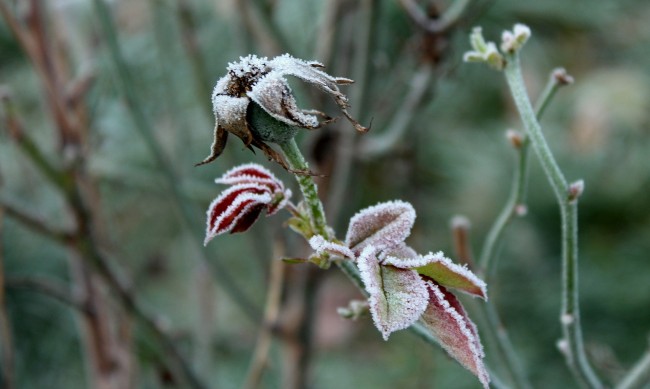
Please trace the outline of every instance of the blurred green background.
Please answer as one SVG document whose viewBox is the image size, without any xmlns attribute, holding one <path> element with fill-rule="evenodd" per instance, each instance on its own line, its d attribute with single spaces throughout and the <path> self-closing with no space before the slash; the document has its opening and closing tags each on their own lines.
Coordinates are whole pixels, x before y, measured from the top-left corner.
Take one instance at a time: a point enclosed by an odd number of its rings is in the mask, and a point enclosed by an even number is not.
<svg viewBox="0 0 650 389">
<path fill-rule="evenodd" d="M 472 221 L 471 244 L 478 255 L 485 235 L 507 199 L 516 155 L 504 136 L 506 128 L 522 129 L 502 75 L 486 67 L 461 62 L 472 26 L 481 25 L 487 38 L 497 40 L 501 31 L 520 21 L 530 26 L 534 34 L 523 52 L 524 75 L 533 99 L 541 91 L 553 67 L 564 66 L 577 82 L 558 91 L 541 124 L 568 180 L 585 180 L 586 189 L 580 203 L 580 287 L 584 336 L 593 365 L 606 382 L 613 383 L 647 350 L 650 313 L 650 2 L 639 0 L 603 1 L 471 1 L 458 23 L 444 33 L 426 33 L 414 23 L 396 0 L 269 0 L 3 1 L 3 5 L 22 31 L 51 56 L 49 79 L 58 77 L 52 94 L 5 18 L 0 24 L 0 82 L 5 105 L 0 142 L 0 191 L 4 203 L 23 210 L 56 229 L 74 229 L 75 219 L 65 200 L 18 147 L 8 119 L 13 114 L 55 167 L 70 167 L 81 154 L 83 179 L 101 248 L 119 274 L 132 282 L 132 293 L 170 336 L 209 388 L 239 388 L 247 378 L 258 335 L 263 328 L 276 328 L 259 388 L 291 387 L 291 378 L 304 373 L 312 388 L 478 388 L 478 380 L 439 350 L 403 330 L 384 343 L 368 316 L 355 322 L 339 318 L 335 308 L 361 296 L 337 270 L 317 271 L 306 265 L 280 265 L 285 281 L 277 321 L 261 326 L 270 272 L 278 258 L 308 256 L 305 246 L 283 223 L 288 213 L 259 221 L 249 233 L 218 237 L 203 249 L 204 209 L 222 189 L 211 181 L 238 162 L 255 161 L 273 170 L 299 196 L 293 177 L 232 137 L 223 156 L 209 166 L 193 167 L 207 155 L 212 138 L 211 88 L 230 62 L 250 53 L 271 56 L 287 52 L 299 58 L 321 60 L 330 74 L 354 78 L 357 84 L 346 87 L 353 113 L 373 130 L 359 139 L 345 120 L 299 136 L 316 169 L 328 176 L 318 181 L 338 237 L 343 239 L 348 218 L 358 210 L 381 201 L 399 198 L 413 203 L 419 214 L 410 244 L 421 252 L 442 250 L 453 256 L 449 220 L 462 213 Z M 105 388 L 154 388 L 179 386 L 159 362 L 151 337 L 115 300 L 104 282 L 87 271 L 75 249 L 42 236 L 5 212 L 1 230 L 4 306 L 13 352 L 13 370 L 17 388 L 73 388 L 100 387 L 92 371 L 87 320 L 69 305 L 38 289 L 43 280 L 72 299 L 87 298 L 89 287 L 79 283 L 88 279 L 99 294 L 111 351 L 108 371 L 126 380 Z M 560 221 L 555 197 L 532 153 L 526 217 L 515 219 L 499 250 L 497 275 L 489 284 L 490 299 L 496 304 L 533 386 L 543 388 L 577 387 L 555 345 L 560 336 Z M 58 94 L 81 124 L 77 138 L 67 139 L 52 111 L 52 96 Z M 301 105 L 335 113 L 332 102 L 299 84 L 292 83 Z M 432 17 L 448 8 L 452 1 L 419 1 L 420 7 Z M 400 134 L 377 153 L 368 153 L 365 147 L 393 130 Z M 355 148 L 344 178 L 338 170 L 346 149 Z M 111 51 L 110 33 L 115 33 L 124 64 Z M 310 359 L 299 355 L 307 329 Z M 487 362 L 491 363 L 491 345 L 486 343 Z"/>
</svg>

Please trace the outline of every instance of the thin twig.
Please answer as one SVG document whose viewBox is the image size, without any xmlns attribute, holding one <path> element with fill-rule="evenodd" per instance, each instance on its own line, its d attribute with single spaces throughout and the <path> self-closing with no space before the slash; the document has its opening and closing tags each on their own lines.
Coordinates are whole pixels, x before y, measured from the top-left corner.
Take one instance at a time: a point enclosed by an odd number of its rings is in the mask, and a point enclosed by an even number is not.
<svg viewBox="0 0 650 389">
<path fill-rule="evenodd" d="M 648 349 L 641 358 L 630 370 L 616 386 L 616 389 L 641 389 L 650 384 L 650 349 Z"/>
<path fill-rule="evenodd" d="M 81 299 L 76 297 L 66 285 L 62 282 L 56 281 L 50 277 L 38 276 L 15 276 L 6 279 L 6 287 L 13 289 L 23 289 L 44 295 L 60 302 L 84 314 L 89 315 L 94 314 L 92 308 Z"/>
<path fill-rule="evenodd" d="M 399 144 L 399 140 L 404 136 L 410 124 L 415 116 L 415 111 L 419 108 L 428 89 L 434 73 L 434 65 L 426 61 L 420 65 L 413 75 L 410 81 L 410 87 L 407 95 L 393 117 L 386 130 L 376 135 L 371 134 L 363 139 L 359 147 L 359 153 L 364 158 L 371 158 L 381 156 L 393 149 Z"/>
<path fill-rule="evenodd" d="M 203 233 L 199 224 L 194 221 L 197 213 L 187 201 L 179 188 L 179 179 L 155 137 L 153 129 L 140 104 L 133 86 L 133 80 L 119 45 L 111 14 L 104 0 L 94 0 L 95 10 L 108 45 L 109 51 L 118 75 L 118 79 L 124 93 L 127 106 L 135 123 L 136 128 L 145 141 L 147 146 L 153 155 L 164 176 L 168 190 L 180 214 L 181 218 L 200 254 L 200 260 L 207 264 L 208 260 L 200 237 Z M 224 265 L 216 260 L 211 262 L 208 268 L 214 268 L 213 274 L 227 293 L 249 318 L 256 321 L 259 316 L 258 310 L 237 284 Z"/>
<path fill-rule="evenodd" d="M 239 0 L 240 8 L 245 24 L 267 55 L 277 55 L 286 52 L 291 52 L 291 46 L 289 42 L 273 20 L 272 16 L 262 5 L 258 0 Z"/>
<path fill-rule="evenodd" d="M 4 213 L 4 207 L 0 205 L 0 348 L 2 365 L 1 369 L 2 373 L 2 379 L 0 382 L 3 388 L 10 389 L 15 389 L 15 353 L 14 349 L 11 323 L 8 316 L 6 306 L 6 290 L 7 282 L 4 271 L 4 250 L 3 243 Z"/>
<path fill-rule="evenodd" d="M 279 316 L 282 293 L 282 287 L 284 280 L 285 265 L 282 261 L 275 259 L 271 263 L 267 290 L 264 317 L 258 336 L 257 342 L 253 354 L 245 382 L 242 388 L 247 389 L 254 389 L 258 387 L 265 369 L 267 368 L 270 349 L 273 333 L 273 327 L 275 326 Z M 275 258 L 281 258 L 283 255 L 283 250 L 280 243 L 276 240 L 276 249 L 273 256 Z"/>
<path fill-rule="evenodd" d="M 183 377 L 187 384 L 196 389 L 203 388 L 203 386 L 194 375 L 189 366 L 170 339 L 144 311 L 140 305 L 131 294 L 129 288 L 114 271 L 109 264 L 110 262 L 103 252 L 99 249 L 94 237 L 95 232 L 90 211 L 82 195 L 77 180 L 77 173 L 73 171 L 65 172 L 54 167 L 42 156 L 43 154 L 25 132 L 16 140 L 19 145 L 29 144 L 33 147 L 20 147 L 40 171 L 62 194 L 75 214 L 78 226 L 78 230 L 72 242 L 83 258 L 91 262 L 104 278 L 111 289 L 117 296 L 123 307 L 151 332 L 164 349 L 164 355 L 179 377 Z"/>
<path fill-rule="evenodd" d="M 362 17 L 354 21 L 358 24 L 357 45 L 355 52 L 353 78 L 356 84 L 352 92 L 351 99 L 354 103 L 351 108 L 351 116 L 361 119 L 364 108 L 364 102 L 368 92 L 369 85 L 368 81 L 373 42 L 376 36 L 373 32 L 377 24 L 378 6 L 377 0 L 365 0 L 360 2 L 360 10 Z M 327 198 L 328 217 L 332 220 L 332 225 L 336 225 L 349 185 L 349 181 L 355 156 L 355 151 L 358 138 L 358 132 L 349 131 L 340 131 L 337 143 L 337 155 L 332 172 L 333 178 Z"/>
<path fill-rule="evenodd" d="M 509 197 L 504 207 L 487 234 L 482 248 L 479 262 L 480 270 L 484 275 L 486 282 L 494 275 L 496 267 L 496 262 L 494 259 L 496 255 L 498 246 L 506 229 L 514 217 L 518 214 L 517 210 L 524 206 L 528 176 L 528 170 L 530 143 L 529 138 L 525 135 L 521 135 L 521 138 L 516 141 L 515 147 L 517 151 L 517 162 Z M 563 69 L 554 69 L 545 87 L 536 101 L 535 110 L 537 119 L 539 121 L 558 89 L 562 86 L 568 84 L 567 79 L 570 78 Z M 564 77 L 558 77 L 563 71 Z"/>
<path fill-rule="evenodd" d="M 486 323 L 483 329 L 487 332 L 492 344 L 495 345 L 495 355 L 498 361 L 507 375 L 509 381 L 514 387 L 524 389 L 532 387 L 527 378 L 521 365 L 521 360 L 516 353 L 514 348 L 510 340 L 508 333 L 499 316 L 493 298 L 488 301 L 472 301 L 483 316 Z M 465 217 L 457 216 L 452 221 L 452 236 L 454 243 L 455 253 L 460 262 L 470 264 L 475 264 L 470 245 L 469 232 L 469 222 Z"/>
<path fill-rule="evenodd" d="M 519 55 L 515 53 L 507 56 L 507 65 L 504 72 L 514 100 L 531 142 L 549 182 L 556 196 L 560 210 L 562 229 L 562 266 L 563 270 L 561 323 L 563 331 L 562 349 L 568 365 L 578 381 L 592 388 L 603 388 L 603 384 L 593 370 L 587 357 L 583 342 L 579 305 L 578 277 L 577 196 L 571 195 L 569 185 L 558 165 L 546 141 L 528 96 L 522 76 Z"/>
<path fill-rule="evenodd" d="M 47 225 L 44 220 L 30 214 L 25 210 L 19 208 L 11 204 L 3 198 L 0 198 L 0 207 L 3 208 L 8 216 L 18 221 L 22 224 L 38 234 L 49 238 L 61 244 L 67 244 L 76 238 L 73 232 L 65 230 L 60 230 L 54 227 Z"/>
<path fill-rule="evenodd" d="M 468 7 L 474 0 L 455 0 L 444 13 L 437 18 L 433 19 L 427 16 L 421 9 L 414 0 L 399 0 L 399 2 L 412 20 L 421 28 L 430 33 L 443 33 L 449 30 L 457 24 Z"/>
</svg>

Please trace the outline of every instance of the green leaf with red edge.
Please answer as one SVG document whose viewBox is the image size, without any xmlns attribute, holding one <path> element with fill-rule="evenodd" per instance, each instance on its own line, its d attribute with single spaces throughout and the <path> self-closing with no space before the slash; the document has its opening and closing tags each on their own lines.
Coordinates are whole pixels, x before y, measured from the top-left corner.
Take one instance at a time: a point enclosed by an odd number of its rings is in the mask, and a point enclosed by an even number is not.
<svg viewBox="0 0 650 389">
<path fill-rule="evenodd" d="M 463 366 L 475 375 L 485 388 L 489 388 L 489 376 L 483 362 L 484 353 L 476 327 L 467 315 L 465 310 L 459 300 L 445 288 L 431 281 L 426 282 L 429 292 L 429 303 L 426 310 L 421 316 L 420 321 L 446 351 Z"/>
<path fill-rule="evenodd" d="M 441 252 L 427 254 L 410 257 L 404 257 L 400 256 L 394 252 L 389 252 L 384 264 L 406 269 L 414 269 L 420 274 L 434 280 L 439 284 L 443 286 L 456 289 L 476 297 L 480 297 L 487 300 L 486 284 L 467 268 L 454 263 Z"/>
</svg>

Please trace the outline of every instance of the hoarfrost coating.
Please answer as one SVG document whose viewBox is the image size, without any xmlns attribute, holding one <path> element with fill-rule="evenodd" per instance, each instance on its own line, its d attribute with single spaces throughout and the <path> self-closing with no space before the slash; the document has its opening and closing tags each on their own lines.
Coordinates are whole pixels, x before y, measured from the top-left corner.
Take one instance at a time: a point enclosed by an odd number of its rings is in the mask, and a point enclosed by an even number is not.
<svg viewBox="0 0 650 389">
<path fill-rule="evenodd" d="M 310 129 L 315 129 L 333 120 L 323 113 L 315 110 L 303 110 L 299 108 L 285 76 L 292 76 L 317 87 L 334 98 L 342 113 L 358 131 L 364 132 L 368 130 L 346 112 L 349 106 L 347 97 L 339 90 L 338 85 L 353 83 L 350 79 L 332 76 L 321 70 L 324 66 L 320 63 L 313 61 L 305 61 L 286 54 L 271 59 L 249 55 L 229 64 L 227 68 L 227 74 L 218 80 L 212 94 L 213 111 L 215 116 L 215 125 L 210 155 L 196 165 L 201 165 L 214 161 L 223 151 L 229 134 L 234 134 L 242 140 L 247 148 L 256 147 L 264 152 L 268 158 L 281 164 L 284 168 L 288 168 L 282 156 L 269 146 L 267 142 L 279 143 L 286 142 L 295 135 L 294 127 Z M 255 107 L 260 107 L 263 113 L 278 122 L 275 130 L 270 132 L 267 128 L 258 128 L 250 119 L 256 111 Z M 323 117 L 324 121 L 320 122 L 318 116 Z M 285 132 L 282 127 L 289 127 Z"/>
</svg>

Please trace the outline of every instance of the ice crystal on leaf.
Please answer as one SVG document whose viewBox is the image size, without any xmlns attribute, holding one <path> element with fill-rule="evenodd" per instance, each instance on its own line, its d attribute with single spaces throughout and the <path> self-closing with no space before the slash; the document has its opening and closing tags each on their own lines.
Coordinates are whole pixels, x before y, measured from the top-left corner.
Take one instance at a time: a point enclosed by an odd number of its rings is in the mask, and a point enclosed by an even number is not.
<svg viewBox="0 0 650 389">
<path fill-rule="evenodd" d="M 380 265 L 376 255 L 376 249 L 372 246 L 366 246 L 359 257 L 357 262 L 362 280 L 369 295 L 368 301 L 371 314 L 375 325 L 380 331 L 386 341 L 392 332 L 406 328 L 413 324 L 422 314 L 428 305 L 428 294 L 426 286 L 416 271 L 401 269 L 390 266 Z"/>
<path fill-rule="evenodd" d="M 353 259 L 355 258 L 354 254 L 348 247 L 343 244 L 327 240 L 323 237 L 319 235 L 314 235 L 309 241 L 310 246 L 315 250 L 317 255 L 321 255 L 325 253 L 345 258 Z"/>
<path fill-rule="evenodd" d="M 244 164 L 230 170 L 221 177 L 215 180 L 217 184 L 226 184 L 231 186 L 214 199 L 208 208 L 205 244 L 215 237 L 226 232 L 234 233 L 247 231 L 257 219 L 265 208 L 268 216 L 273 215 L 286 206 L 291 194 L 290 190 L 284 188 L 284 184 L 269 171 L 258 164 Z"/>
<path fill-rule="evenodd" d="M 359 253 L 368 245 L 372 245 L 379 250 L 386 249 L 397 246 L 401 243 L 410 235 L 410 231 L 414 223 L 416 215 L 414 210 L 411 204 L 401 201 L 393 201 L 382 203 L 365 209 L 359 212 L 351 218 L 346 237 L 346 243 L 354 252 Z"/>
<path fill-rule="evenodd" d="M 368 130 L 351 117 L 347 111 L 349 106 L 347 98 L 339 89 L 338 85 L 352 83 L 352 80 L 332 76 L 322 71 L 323 65 L 313 61 L 305 61 L 286 54 L 271 59 L 252 55 L 241 57 L 239 61 L 229 64 L 227 74 L 218 81 L 213 91 L 212 100 L 215 123 L 213 139 L 210 155 L 197 165 L 205 164 L 213 161 L 223 152 L 229 133 L 238 136 L 249 149 L 256 147 L 263 151 L 268 158 L 274 160 L 287 169 L 286 161 L 266 142 L 283 143 L 295 135 L 294 127 L 312 129 L 318 128 L 332 119 L 317 111 L 306 111 L 299 108 L 285 77 L 292 76 L 317 87 L 334 98 L 342 113 L 358 131 L 364 132 Z M 255 126 L 256 118 L 258 122 L 264 121 L 265 126 Z M 321 123 L 316 115 L 322 116 L 327 119 Z"/>
</svg>

